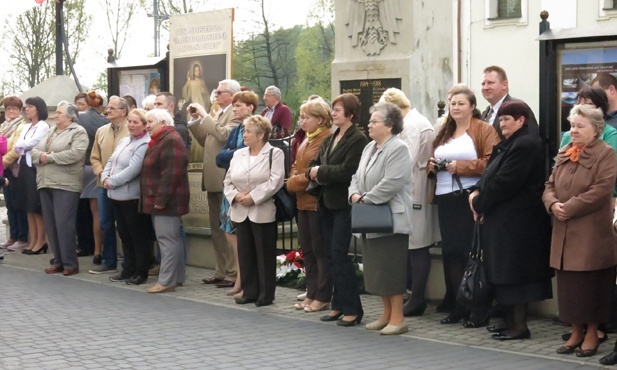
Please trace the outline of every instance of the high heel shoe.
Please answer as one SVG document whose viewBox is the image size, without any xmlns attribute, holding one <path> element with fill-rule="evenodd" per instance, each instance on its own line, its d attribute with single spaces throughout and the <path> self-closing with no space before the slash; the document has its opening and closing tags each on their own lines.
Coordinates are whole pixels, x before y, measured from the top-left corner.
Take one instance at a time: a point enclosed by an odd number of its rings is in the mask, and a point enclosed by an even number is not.
<svg viewBox="0 0 617 370">
<path fill-rule="evenodd" d="M 342 311 L 339 311 L 337 314 L 333 315 L 326 315 L 321 317 L 320 320 L 326 322 L 335 321 L 339 319 L 339 317 L 343 315 Z"/>
<path fill-rule="evenodd" d="M 351 327 L 361 323 L 363 316 L 363 311 L 361 311 L 353 320 L 349 321 L 345 320 L 342 318 L 337 321 L 337 326 L 347 327 Z"/>
<path fill-rule="evenodd" d="M 27 252 L 26 254 L 31 255 L 37 255 L 41 253 L 42 251 L 45 255 L 46 254 L 48 249 L 48 245 L 46 242 L 42 247 L 37 250 L 30 250 L 28 254 Z"/>
<path fill-rule="evenodd" d="M 427 303 L 423 303 L 423 304 L 417 307 L 413 308 L 411 308 L 411 306 L 407 307 L 407 305 L 404 305 L 403 310 L 403 316 L 408 317 L 422 316 L 427 307 Z"/>
</svg>

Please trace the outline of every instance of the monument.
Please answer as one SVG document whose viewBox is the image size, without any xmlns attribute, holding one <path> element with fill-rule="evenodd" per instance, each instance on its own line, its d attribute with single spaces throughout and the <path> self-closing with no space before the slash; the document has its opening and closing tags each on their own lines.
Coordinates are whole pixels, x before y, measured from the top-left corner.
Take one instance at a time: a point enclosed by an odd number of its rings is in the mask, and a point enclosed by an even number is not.
<svg viewBox="0 0 617 370">
<path fill-rule="evenodd" d="M 384 90 L 390 87 L 401 88 L 410 99 L 413 106 L 433 121 L 437 118 L 437 101 L 445 98 L 447 91 L 453 84 L 452 58 L 453 52 L 453 28 L 451 2 L 446 0 L 424 1 L 390 0 L 341 0 L 335 2 L 335 25 L 336 41 L 335 58 L 332 64 L 332 97 L 344 93 L 352 93 L 358 96 L 362 105 L 359 125 L 365 128 L 369 119 L 369 109 L 379 98 Z"/>
</svg>

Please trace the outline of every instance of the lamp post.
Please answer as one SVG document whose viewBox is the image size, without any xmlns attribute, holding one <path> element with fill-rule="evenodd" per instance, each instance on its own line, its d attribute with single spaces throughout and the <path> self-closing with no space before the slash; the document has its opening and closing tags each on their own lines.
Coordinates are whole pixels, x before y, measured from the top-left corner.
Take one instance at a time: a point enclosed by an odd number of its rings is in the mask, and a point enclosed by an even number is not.
<svg viewBox="0 0 617 370">
<path fill-rule="evenodd" d="M 160 55 L 160 21 L 169 19 L 169 15 L 165 14 L 159 14 L 158 0 L 153 0 L 153 10 L 152 14 L 147 14 L 154 19 L 154 56 L 157 57 Z"/>
<path fill-rule="evenodd" d="M 63 11 L 63 4 L 65 0 L 55 0 L 55 12 L 56 30 L 55 28 L 56 36 L 55 38 L 56 42 L 56 47 L 55 51 L 56 61 L 56 75 L 63 75 L 63 61 L 62 48 L 63 50 L 62 41 L 63 19 L 62 15 Z M 43 4 L 47 0 L 35 0 L 35 3 L 39 5 Z"/>
</svg>

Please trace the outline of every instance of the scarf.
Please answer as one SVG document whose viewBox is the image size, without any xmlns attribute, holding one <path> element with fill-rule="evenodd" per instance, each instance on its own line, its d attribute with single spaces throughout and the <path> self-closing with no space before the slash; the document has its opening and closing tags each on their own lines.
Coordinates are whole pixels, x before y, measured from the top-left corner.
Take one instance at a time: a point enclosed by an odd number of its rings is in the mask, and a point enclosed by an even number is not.
<svg viewBox="0 0 617 370">
<path fill-rule="evenodd" d="M 324 127 L 320 126 L 319 128 L 312 133 L 307 133 L 306 135 L 307 137 L 309 142 L 310 142 L 321 133 L 324 129 Z"/>
<path fill-rule="evenodd" d="M 584 146 L 572 145 L 564 154 L 566 155 L 564 156 L 569 156 L 570 161 L 574 162 L 578 162 L 580 153 L 583 150 Z"/>
<path fill-rule="evenodd" d="M 174 130 L 174 128 L 169 126 L 164 126 L 166 127 L 162 127 L 158 132 L 151 136 L 151 140 L 149 141 L 148 146 L 149 149 L 153 146 L 160 135 L 166 131 L 173 130 Z"/>
</svg>

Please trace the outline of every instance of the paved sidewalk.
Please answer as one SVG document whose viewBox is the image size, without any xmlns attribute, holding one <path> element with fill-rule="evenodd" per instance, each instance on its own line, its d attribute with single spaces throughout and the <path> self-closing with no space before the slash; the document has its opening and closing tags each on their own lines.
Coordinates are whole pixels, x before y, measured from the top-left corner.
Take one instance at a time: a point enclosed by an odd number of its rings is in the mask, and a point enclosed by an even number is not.
<svg viewBox="0 0 617 370">
<path fill-rule="evenodd" d="M 439 320 L 445 316 L 435 312 L 435 305 L 430 305 L 422 317 L 407 319 L 411 331 L 401 337 L 408 339 L 421 340 L 412 342 L 414 346 L 424 345 L 428 343 L 453 345 L 465 349 L 481 349 L 503 354 L 514 354 L 520 356 L 520 362 L 530 361 L 525 367 L 532 364 L 534 360 L 556 360 L 557 368 L 575 368 L 579 365 L 599 367 L 598 359 L 610 352 L 616 337 L 611 334 L 608 342 L 601 345 L 597 355 L 587 359 L 580 359 L 573 355 L 556 355 L 555 350 L 564 343 L 559 338 L 568 328 L 554 324 L 548 319 L 531 318 L 529 325 L 533 337 L 528 340 L 501 342 L 492 340 L 485 328 L 473 329 L 464 329 L 461 324 L 451 325 L 440 325 Z M 253 305 L 238 306 L 230 297 L 225 295 L 226 290 L 202 284 L 200 279 L 213 275 L 213 271 L 199 268 L 187 267 L 187 279 L 183 287 L 179 288 L 173 293 L 164 294 L 163 296 L 204 303 L 228 309 L 232 308 L 235 312 L 244 311 L 274 317 L 290 319 L 289 325 L 298 326 L 298 338 L 303 338 L 303 328 L 309 322 L 319 325 L 329 325 L 318 321 L 318 317 L 324 312 L 311 314 L 293 309 L 295 298 L 300 292 L 293 289 L 277 287 L 275 304 L 265 307 L 257 308 Z M 141 297 L 151 284 L 139 286 L 129 286 L 123 283 L 113 283 L 108 280 L 109 275 L 89 275 L 87 271 L 91 266 L 91 257 L 80 258 L 81 273 L 70 278 L 44 276 L 42 270 L 47 267 L 51 255 L 30 256 L 26 255 L 6 253 L 4 265 L 10 269 L 15 267 L 40 273 L 43 279 L 53 279 L 62 282 L 74 279 L 103 285 L 103 288 L 92 284 L 88 291 L 95 292 L 99 290 L 103 294 L 113 287 L 126 291 L 132 290 Z M 363 295 L 362 300 L 365 312 L 364 324 L 380 317 L 381 301 L 377 296 Z M 364 330 L 363 325 L 346 331 L 352 333 L 353 338 L 367 336 L 376 341 L 392 341 Z M 297 353 L 302 352 L 303 345 L 301 341 L 286 347 L 280 347 L 280 351 L 285 352 L 290 359 L 298 357 Z M 503 368 L 497 363 L 492 363 L 491 368 Z M 523 368 L 519 365 L 511 365 L 506 368 Z M 446 368 L 457 368 L 451 362 Z M 234 315 L 239 318 L 243 317 L 243 313 Z M 150 278 L 149 283 L 154 283 L 156 279 Z M 478 360 L 478 367 L 482 364 L 483 360 Z M 289 362 L 289 368 L 297 366 Z M 408 366 L 401 362 L 399 366 Z"/>
</svg>

